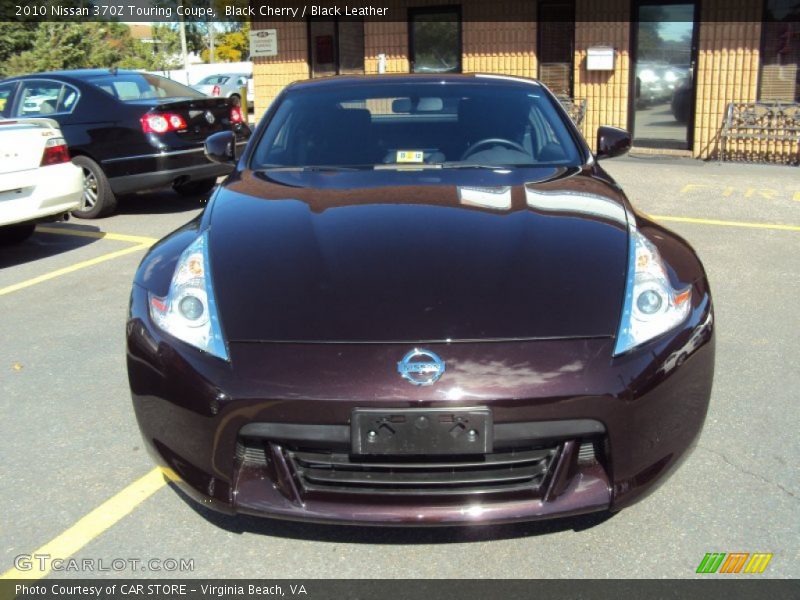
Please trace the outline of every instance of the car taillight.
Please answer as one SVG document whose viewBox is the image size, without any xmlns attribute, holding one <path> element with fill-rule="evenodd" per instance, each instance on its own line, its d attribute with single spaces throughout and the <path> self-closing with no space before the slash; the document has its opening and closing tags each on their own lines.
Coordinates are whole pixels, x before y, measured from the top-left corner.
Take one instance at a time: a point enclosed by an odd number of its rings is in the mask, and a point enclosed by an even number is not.
<svg viewBox="0 0 800 600">
<path fill-rule="evenodd" d="M 172 113 L 161 113 L 157 114 L 145 114 L 140 120 L 144 133 L 158 133 L 158 134 L 186 129 L 187 125 L 182 116 Z"/>
<path fill-rule="evenodd" d="M 214 85 L 212 89 L 212 96 L 220 96 L 221 91 L 219 85 Z"/>
<path fill-rule="evenodd" d="M 230 118 L 231 123 L 242 123 L 244 119 L 241 110 L 242 109 L 238 106 L 231 107 Z"/>
<path fill-rule="evenodd" d="M 40 165 L 41 166 L 45 166 L 59 164 L 69 162 L 70 158 L 67 145 L 63 138 L 50 138 L 46 142 Z"/>
</svg>

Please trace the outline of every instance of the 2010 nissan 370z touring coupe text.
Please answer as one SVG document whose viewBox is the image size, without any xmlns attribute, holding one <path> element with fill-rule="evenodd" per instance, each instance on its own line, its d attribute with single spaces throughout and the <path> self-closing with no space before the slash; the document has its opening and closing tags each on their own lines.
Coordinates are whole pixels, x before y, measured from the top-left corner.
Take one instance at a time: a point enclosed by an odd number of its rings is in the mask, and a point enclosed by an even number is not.
<svg viewBox="0 0 800 600">
<path fill-rule="evenodd" d="M 325 522 L 373 524 L 461 524 L 509 522 L 621 509 L 642 498 L 690 453 L 702 429 L 712 388 L 714 349 L 712 300 L 702 264 L 686 241 L 638 212 L 596 160 L 627 152 L 631 138 L 621 129 L 600 127 L 594 156 L 557 99 L 537 81 L 486 75 L 408 75 L 334 78 L 290 85 L 277 97 L 238 159 L 233 132 L 216 133 L 205 142 L 209 159 L 237 165 L 198 217 L 153 246 L 135 274 L 127 330 L 127 362 L 134 409 L 148 448 L 165 473 L 189 496 L 219 511 Z"/>
</svg>

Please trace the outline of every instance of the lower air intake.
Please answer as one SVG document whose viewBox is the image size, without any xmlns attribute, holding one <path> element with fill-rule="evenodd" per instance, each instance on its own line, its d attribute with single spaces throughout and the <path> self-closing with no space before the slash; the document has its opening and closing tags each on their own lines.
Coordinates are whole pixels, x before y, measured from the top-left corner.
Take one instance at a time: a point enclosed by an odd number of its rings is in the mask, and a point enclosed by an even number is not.
<svg viewBox="0 0 800 600">
<path fill-rule="evenodd" d="M 340 453 L 304 451 L 283 449 L 285 456 L 304 492 L 309 493 L 316 492 L 402 496 L 421 495 L 463 495 L 526 492 L 536 494 L 541 492 L 557 451 L 553 448 L 523 449 L 469 457 L 426 458 L 408 457 L 382 457 L 373 459 Z"/>
</svg>

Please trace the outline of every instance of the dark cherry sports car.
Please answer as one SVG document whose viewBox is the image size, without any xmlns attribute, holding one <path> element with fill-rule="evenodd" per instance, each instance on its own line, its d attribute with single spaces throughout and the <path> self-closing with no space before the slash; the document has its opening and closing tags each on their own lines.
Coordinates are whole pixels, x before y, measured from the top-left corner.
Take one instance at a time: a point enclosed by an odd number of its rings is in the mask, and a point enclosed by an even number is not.
<svg viewBox="0 0 800 600">
<path fill-rule="evenodd" d="M 711 393 L 714 359 L 712 303 L 704 269 L 685 240 L 638 213 L 595 160 L 626 152 L 631 140 L 623 130 L 601 127 L 595 157 L 553 95 L 537 81 L 486 75 L 420 75 L 335 78 L 291 85 L 276 99 L 238 161 L 233 132 L 218 133 L 205 142 L 208 157 L 237 167 L 213 195 L 204 213 L 154 246 L 136 273 L 127 328 L 128 370 L 135 412 L 146 443 L 158 464 L 189 496 L 220 511 L 319 521 L 373 524 L 458 524 L 504 522 L 620 509 L 641 498 L 681 462 L 700 435 Z"/>
</svg>

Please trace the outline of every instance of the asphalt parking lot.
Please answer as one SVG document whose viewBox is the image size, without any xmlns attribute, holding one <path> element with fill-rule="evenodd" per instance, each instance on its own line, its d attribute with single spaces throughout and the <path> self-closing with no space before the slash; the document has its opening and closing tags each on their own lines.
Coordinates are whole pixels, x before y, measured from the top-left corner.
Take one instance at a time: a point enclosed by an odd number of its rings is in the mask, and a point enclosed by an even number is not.
<svg viewBox="0 0 800 600">
<path fill-rule="evenodd" d="M 692 242 L 706 266 L 717 305 L 717 365 L 711 407 L 698 448 L 678 472 L 650 497 L 613 517 L 591 517 L 488 528 L 394 529 L 329 526 L 218 516 L 190 503 L 163 481 L 143 449 L 130 404 L 124 358 L 124 324 L 132 274 L 149 244 L 199 213 L 204 199 L 186 199 L 169 192 L 125 198 L 116 217 L 41 227 L 26 244 L 0 250 L 0 457 L 0 503 L 4 512 L 0 535 L 0 572 L 13 577 L 14 556 L 36 552 L 62 558 L 193 560 L 193 570 L 167 573 L 126 569 L 107 572 L 103 576 L 252 577 L 274 578 L 373 577 L 424 578 L 451 577 L 692 577 L 706 552 L 766 552 L 774 555 L 762 577 L 800 577 L 800 495 L 798 419 L 800 300 L 800 172 L 797 168 L 630 157 L 605 163 L 635 204 Z M 59 572 L 49 576 L 78 577 L 93 573 Z"/>
</svg>

